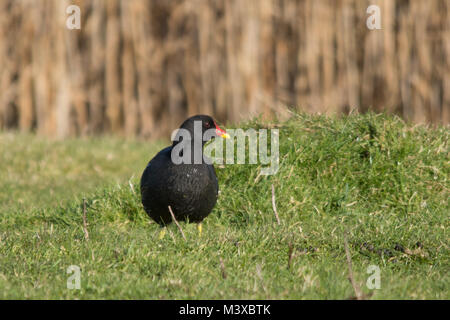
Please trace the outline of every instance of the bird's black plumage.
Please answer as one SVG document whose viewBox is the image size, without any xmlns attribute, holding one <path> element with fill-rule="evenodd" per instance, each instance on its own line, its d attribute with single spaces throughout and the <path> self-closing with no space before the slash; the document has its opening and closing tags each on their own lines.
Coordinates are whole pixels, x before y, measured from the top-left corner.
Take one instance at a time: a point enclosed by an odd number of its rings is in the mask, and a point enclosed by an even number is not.
<svg viewBox="0 0 450 320">
<path fill-rule="evenodd" d="M 218 182 L 214 168 L 212 164 L 205 163 L 202 158 L 201 163 L 193 163 L 194 152 L 192 152 L 192 162 L 177 164 L 172 161 L 172 152 L 174 148 L 180 141 L 174 141 L 173 145 L 162 150 L 149 162 L 141 178 L 141 195 L 144 208 L 147 213 L 153 220 L 162 225 L 172 222 L 172 218 L 168 206 L 170 206 L 177 220 L 195 222 L 201 222 L 212 210 L 216 203 L 218 195 Z M 202 138 L 205 131 L 209 129 L 215 129 L 218 135 L 225 134 L 210 116 L 199 115 L 187 119 L 180 127 L 190 133 L 192 141 L 185 141 L 188 146 L 194 146 L 194 140 L 200 139 L 201 153 L 206 142 Z M 201 137 L 198 131 L 194 137 L 194 121 L 201 121 Z"/>
</svg>

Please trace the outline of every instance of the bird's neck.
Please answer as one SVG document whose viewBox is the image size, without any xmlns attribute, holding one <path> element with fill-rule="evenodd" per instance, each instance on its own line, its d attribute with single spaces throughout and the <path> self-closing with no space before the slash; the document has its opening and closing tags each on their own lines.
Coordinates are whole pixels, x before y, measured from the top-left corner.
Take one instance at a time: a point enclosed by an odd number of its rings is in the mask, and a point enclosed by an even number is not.
<svg viewBox="0 0 450 320">
<path fill-rule="evenodd" d="M 203 153 L 203 148 L 206 142 L 201 139 L 196 140 L 177 141 L 173 141 L 172 149 L 176 156 L 179 156 L 183 158 L 183 163 L 197 164 L 201 164 L 205 163 Z"/>
</svg>

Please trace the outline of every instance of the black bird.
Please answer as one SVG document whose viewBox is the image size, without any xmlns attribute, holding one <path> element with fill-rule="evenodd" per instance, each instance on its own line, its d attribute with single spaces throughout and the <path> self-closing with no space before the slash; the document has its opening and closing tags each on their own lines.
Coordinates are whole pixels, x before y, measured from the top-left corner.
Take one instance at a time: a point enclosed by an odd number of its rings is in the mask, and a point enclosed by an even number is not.
<svg viewBox="0 0 450 320">
<path fill-rule="evenodd" d="M 216 203 L 218 195 L 218 180 L 213 165 L 203 158 L 203 147 L 207 141 L 204 141 L 204 137 L 210 136 L 209 140 L 219 136 L 228 139 L 228 134 L 220 128 L 210 116 L 204 115 L 196 115 L 185 120 L 181 126 L 179 131 L 172 145 L 160 151 L 148 164 L 141 177 L 141 191 L 142 203 L 146 212 L 153 220 L 161 225 L 172 223 L 172 217 L 168 208 L 170 206 L 177 220 L 200 223 L 203 219 L 209 215 Z M 201 224 L 198 230 L 201 234 Z M 206 134 L 208 129 L 213 129 Z"/>
</svg>

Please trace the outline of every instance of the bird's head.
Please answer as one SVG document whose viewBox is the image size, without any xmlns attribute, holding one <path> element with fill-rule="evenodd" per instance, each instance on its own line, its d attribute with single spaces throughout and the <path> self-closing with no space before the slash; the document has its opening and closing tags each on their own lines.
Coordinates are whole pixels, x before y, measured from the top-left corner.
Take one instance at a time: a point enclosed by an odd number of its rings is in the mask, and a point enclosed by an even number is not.
<svg viewBox="0 0 450 320">
<path fill-rule="evenodd" d="M 185 130 L 182 134 L 179 134 L 180 129 L 174 139 L 174 143 L 181 141 L 180 137 L 184 138 L 185 134 L 190 133 L 188 134 L 191 138 L 191 140 L 198 139 L 203 141 L 203 144 L 216 137 L 221 137 L 226 139 L 230 137 L 226 132 L 226 131 L 220 128 L 214 120 L 213 118 L 207 115 L 195 115 L 185 120 L 179 128 Z"/>
</svg>

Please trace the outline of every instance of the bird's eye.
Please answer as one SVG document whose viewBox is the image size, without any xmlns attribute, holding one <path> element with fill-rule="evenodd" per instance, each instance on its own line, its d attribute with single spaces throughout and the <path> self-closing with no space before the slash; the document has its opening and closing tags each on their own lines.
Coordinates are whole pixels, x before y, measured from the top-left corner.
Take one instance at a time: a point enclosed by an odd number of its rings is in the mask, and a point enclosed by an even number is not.
<svg viewBox="0 0 450 320">
<path fill-rule="evenodd" d="M 210 128 L 211 124 L 209 122 L 205 122 L 205 124 L 204 124 L 206 128 Z"/>
</svg>

